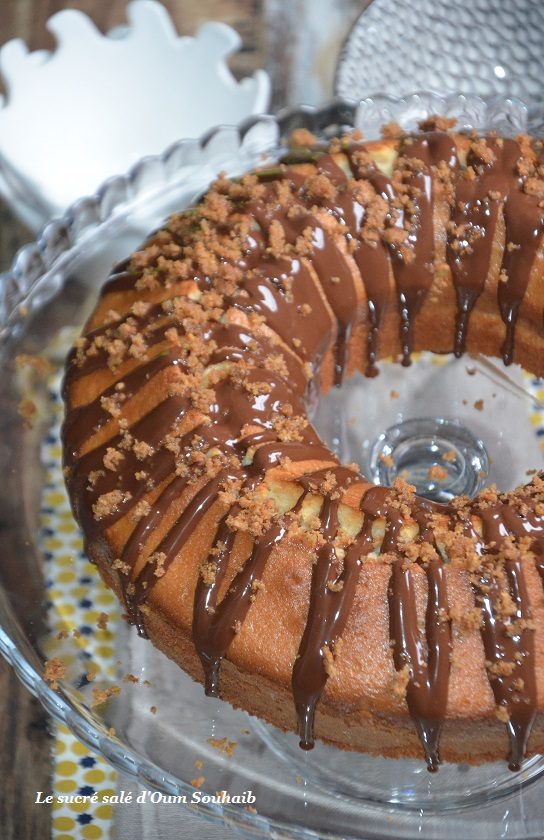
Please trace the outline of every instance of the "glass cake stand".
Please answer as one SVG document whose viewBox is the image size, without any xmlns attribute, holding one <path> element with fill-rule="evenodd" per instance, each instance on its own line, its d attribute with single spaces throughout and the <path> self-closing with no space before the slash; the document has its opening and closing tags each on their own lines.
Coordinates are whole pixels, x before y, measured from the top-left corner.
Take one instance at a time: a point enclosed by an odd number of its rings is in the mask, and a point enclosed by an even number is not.
<svg viewBox="0 0 544 840">
<path fill-rule="evenodd" d="M 96 196 L 76 203 L 63 219 L 48 225 L 37 244 L 23 249 L 3 282 L 0 315 L 3 385 L 0 446 L 2 520 L 11 524 L 11 541 L 2 558 L 0 597 L 0 649 L 27 687 L 59 721 L 118 768 L 166 794 L 187 799 L 202 816 L 227 823 L 252 836 L 315 838 L 459 838 L 534 838 L 542 836 L 543 758 L 534 756 L 515 774 L 503 763 L 480 766 L 443 765 L 437 774 L 428 774 L 423 761 L 391 760 L 344 752 L 320 743 L 311 753 L 299 751 L 297 737 L 279 731 L 218 700 L 210 698 L 177 667 L 125 625 L 115 609 L 110 610 L 111 650 L 97 649 L 86 634 L 58 633 L 82 625 L 78 600 L 66 608 L 65 572 L 58 573 L 60 560 L 97 603 L 105 596 L 97 574 L 89 572 L 77 538 L 67 537 L 70 519 L 59 463 L 59 372 L 45 381 L 12 363 L 18 353 L 45 354 L 58 372 L 68 347 L 92 308 L 99 287 L 114 262 L 129 254 L 170 212 L 191 204 L 220 169 L 236 175 L 277 154 L 279 137 L 300 124 L 327 135 L 357 122 L 369 137 L 379 124 L 393 119 L 408 127 L 430 111 L 458 115 L 462 125 L 513 133 L 526 128 L 526 108 L 510 100 L 416 94 L 403 100 L 374 97 L 357 109 L 349 103 L 335 103 L 318 111 L 306 109 L 255 119 L 239 128 L 219 128 L 199 142 L 181 142 L 160 157 L 145 159 L 125 177 L 112 178 Z M 482 358 L 457 360 L 421 354 L 408 370 L 384 361 L 376 381 L 357 376 L 313 407 L 314 421 L 325 439 L 344 458 L 357 461 L 376 480 L 392 480 L 384 469 L 408 475 L 427 495 L 462 491 L 468 476 L 476 484 L 493 480 L 506 488 L 526 480 L 526 471 L 542 466 L 541 430 L 544 423 L 539 383 L 528 375 Z M 67 670 L 56 692 L 43 680 L 43 660 L 61 656 Z M 250 789 L 255 797 L 253 805 L 215 801 L 217 790 L 235 796 Z M 103 705 L 91 707 L 92 689 L 122 688 Z M 424 444 L 415 459 L 404 434 L 412 423 Z M 31 427 L 18 413 L 18 405 L 27 398 L 37 407 Z M 433 464 L 447 464 L 447 481 L 428 483 L 428 473 Z M 204 777 L 196 804 L 192 782 L 200 773 Z M 96 666 L 99 674 L 91 684 L 83 675 Z M 121 681 L 125 674 L 135 675 L 137 685 Z M 439 426 L 422 430 L 422 418 Z M 444 447 L 456 457 L 443 461 Z"/>
</svg>

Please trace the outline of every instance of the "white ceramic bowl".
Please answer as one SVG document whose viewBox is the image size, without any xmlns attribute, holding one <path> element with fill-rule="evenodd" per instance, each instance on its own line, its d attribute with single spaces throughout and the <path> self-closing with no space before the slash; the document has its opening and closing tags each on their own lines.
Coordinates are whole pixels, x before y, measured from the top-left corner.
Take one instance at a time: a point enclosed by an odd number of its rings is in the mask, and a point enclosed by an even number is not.
<svg viewBox="0 0 544 840">
<path fill-rule="evenodd" d="M 153 0 L 135 0 L 127 5 L 128 25 L 103 36 L 85 14 L 67 9 L 52 16 L 47 25 L 58 41 L 54 52 L 41 51 L 30 53 L 22 40 L 12 40 L 0 50 L 0 70 L 9 95 L 0 110 L 0 191 L 17 215 L 35 231 L 81 196 L 93 193 L 106 178 L 126 171 L 146 155 L 157 154 L 182 137 L 198 137 L 217 124 L 236 124 L 250 115 L 267 111 L 270 84 L 267 74 L 261 70 L 237 83 L 225 60 L 242 45 L 238 33 L 221 22 L 204 23 L 195 37 L 179 37 L 165 8 Z"/>
</svg>

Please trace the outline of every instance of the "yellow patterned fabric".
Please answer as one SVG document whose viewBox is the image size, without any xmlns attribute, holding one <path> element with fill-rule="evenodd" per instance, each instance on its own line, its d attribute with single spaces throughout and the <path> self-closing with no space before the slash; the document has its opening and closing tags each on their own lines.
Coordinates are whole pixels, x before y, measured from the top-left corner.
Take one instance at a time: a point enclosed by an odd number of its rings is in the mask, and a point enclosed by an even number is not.
<svg viewBox="0 0 544 840">
<path fill-rule="evenodd" d="M 53 840 L 94 840 L 100 838 L 109 838 L 113 815 L 113 805 L 103 803 L 104 798 L 115 793 L 117 773 L 104 759 L 96 755 L 85 746 L 64 725 L 57 725 L 55 736 L 55 757 L 53 787 L 52 793 L 57 801 L 53 804 L 52 836 Z M 58 799 L 78 794 L 89 797 L 86 803 L 67 802 L 59 802 Z M 92 801 L 93 794 L 97 795 L 97 802 Z"/>
<path fill-rule="evenodd" d="M 60 398 L 60 373 L 49 381 L 49 392 L 53 422 L 42 444 L 41 457 L 45 478 L 41 504 L 40 540 L 45 566 L 48 623 L 50 635 L 44 646 L 49 657 L 58 657 L 66 667 L 71 682 L 80 687 L 88 683 L 87 674 L 96 672 L 96 680 L 116 678 L 114 643 L 116 625 L 120 619 L 118 601 L 102 582 L 93 566 L 84 555 L 81 535 L 73 518 L 63 480 L 61 458 L 60 429 L 62 418 L 62 404 Z M 105 760 L 88 749 L 64 725 L 55 725 L 55 754 L 52 793 L 55 798 L 53 806 L 52 840 L 92 840 L 111 837 L 112 806 L 104 803 L 104 798 L 115 793 L 117 774 Z M 87 798 L 85 802 L 70 802 L 65 800 L 78 795 Z"/>
<path fill-rule="evenodd" d="M 535 402 L 533 403 L 530 415 L 530 421 L 535 430 L 537 436 L 539 440 L 539 445 L 540 449 L 544 454 L 544 381 L 530 376 L 529 374 L 526 374 L 526 379 L 529 391 L 534 398 Z"/>
</svg>

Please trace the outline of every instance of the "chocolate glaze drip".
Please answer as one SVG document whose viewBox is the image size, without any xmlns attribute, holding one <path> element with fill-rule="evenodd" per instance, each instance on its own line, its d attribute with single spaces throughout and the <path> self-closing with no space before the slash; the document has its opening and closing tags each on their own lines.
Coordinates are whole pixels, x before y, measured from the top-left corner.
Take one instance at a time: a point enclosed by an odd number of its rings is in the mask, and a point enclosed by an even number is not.
<svg viewBox="0 0 544 840">
<path fill-rule="evenodd" d="M 251 274 L 246 277 L 244 289 L 247 294 L 241 301 L 232 301 L 238 307 L 254 312 L 265 317 L 267 323 L 289 346 L 293 346 L 293 337 L 297 342 L 295 348 L 304 360 L 312 359 L 317 366 L 322 359 L 331 341 L 334 326 L 308 269 L 300 259 L 294 258 L 290 260 L 278 260 L 264 259 L 255 265 Z M 282 286 L 289 278 L 293 278 L 291 294 L 284 292 Z M 311 307 L 311 317 L 305 316 L 301 310 L 305 303 Z"/>
<path fill-rule="evenodd" d="M 530 538 L 530 548 L 535 556 L 535 564 L 538 572 L 544 583 L 544 524 L 541 517 L 536 514 L 536 512 L 527 507 L 522 516 L 518 516 L 516 523 L 516 528 L 513 532 L 519 538 L 524 536 Z"/>
<path fill-rule="evenodd" d="M 464 351 L 470 313 L 483 291 L 490 269 L 493 243 L 499 218 L 502 212 L 505 226 L 505 240 L 498 293 L 499 308 L 507 330 L 502 352 L 505 364 L 510 364 L 513 360 L 515 326 L 538 247 L 542 238 L 544 217 L 538 198 L 524 192 L 518 168 L 521 156 L 520 147 L 516 141 L 506 139 L 498 141 L 490 139 L 488 145 L 494 155 L 490 162 L 483 162 L 473 150 L 469 151 L 466 164 L 478 173 L 476 178 L 469 178 L 455 166 L 454 196 L 452 212 L 452 223 L 462 229 L 461 238 L 448 241 L 447 257 L 457 291 L 458 309 L 454 352 L 459 357 Z"/>
<path fill-rule="evenodd" d="M 348 550 L 341 562 L 334 543 L 339 527 L 338 515 L 342 492 L 356 480 L 356 474 L 344 468 L 335 468 L 333 472 L 340 490 L 335 489 L 335 498 L 326 495 L 320 516 L 321 522 L 320 533 L 325 543 L 318 548 L 316 562 L 313 569 L 308 616 L 292 673 L 292 687 L 299 724 L 300 746 L 304 749 L 311 749 L 314 744 L 314 724 L 315 710 L 326 682 L 328 673 L 325 656 L 331 658 L 335 645 L 342 634 L 354 599 L 361 561 L 361 557 Z M 324 470 L 298 480 L 305 489 L 297 504 L 303 501 L 311 485 L 328 471 Z"/>
<path fill-rule="evenodd" d="M 506 247 L 503 257 L 502 268 L 505 280 L 499 284 L 499 308 L 506 327 L 506 334 L 502 349 L 504 363 L 509 366 L 514 360 L 515 330 L 520 308 L 528 286 L 532 267 L 537 251 L 541 244 L 544 231 L 544 210 L 541 206 L 541 198 L 512 188 L 508 192 L 504 207 L 504 213 L 506 229 Z"/>
<path fill-rule="evenodd" d="M 293 671 L 292 683 L 296 709 L 299 720 L 300 746 L 304 749 L 311 749 L 313 745 L 313 726 L 316 705 L 326 680 L 326 669 L 323 660 L 325 648 L 335 642 L 335 636 L 331 634 L 331 625 L 338 614 L 330 613 L 327 609 L 327 593 L 330 592 L 329 583 L 334 583 L 338 575 L 338 559 L 334 541 L 338 527 L 338 513 L 339 501 L 326 498 L 324 502 L 321 517 L 322 523 L 321 532 L 327 543 L 317 550 L 317 559 L 313 575 L 308 618 Z"/>
<path fill-rule="evenodd" d="M 314 226 L 312 263 L 315 270 L 328 299 L 337 321 L 337 330 L 335 356 L 334 385 L 341 385 L 348 362 L 349 341 L 354 324 L 358 318 L 358 310 L 357 301 L 353 288 L 352 274 L 344 256 L 329 234 L 324 231 L 322 227 Z"/>
<path fill-rule="evenodd" d="M 85 503 L 77 507 L 77 513 L 86 531 L 97 534 L 117 521 L 143 497 L 150 489 L 149 482 L 139 481 L 136 477 L 139 467 L 138 457 L 133 451 L 127 452 L 123 464 L 123 472 L 103 471 L 103 459 L 109 446 L 118 447 L 123 438 L 119 435 L 80 458 L 71 468 L 68 482 L 71 498 L 82 499 Z M 155 454 L 146 461 L 146 469 L 155 486 L 168 477 L 174 471 L 174 458 L 172 452 L 159 446 L 173 425 L 184 417 L 190 406 L 189 399 L 182 397 L 170 397 L 147 414 L 132 427 L 131 432 L 136 439 L 144 442 L 154 448 Z M 100 496 L 118 490 L 123 496 L 114 510 L 97 519 L 93 516 L 92 508 Z M 94 485 L 88 484 L 90 473 L 102 473 Z"/>
<path fill-rule="evenodd" d="M 368 301 L 368 314 L 370 326 L 368 332 L 368 363 L 366 371 L 367 376 L 374 377 L 379 373 L 376 364 L 378 357 L 378 341 L 382 320 L 389 306 L 391 298 L 391 292 L 389 279 L 390 267 L 387 251 L 381 242 L 375 245 L 362 241 L 354 257 L 367 291 Z"/>
<path fill-rule="evenodd" d="M 216 501 L 219 490 L 229 482 L 237 479 L 240 474 L 222 471 L 204 484 L 204 485 L 194 496 L 174 525 L 160 543 L 153 555 L 163 555 L 162 571 L 166 572 L 170 564 L 179 554 L 198 522 L 206 513 Z M 134 584 L 133 602 L 137 607 L 145 600 L 158 570 L 148 561 L 136 578 Z"/>
<path fill-rule="evenodd" d="M 513 637 L 507 631 L 508 625 L 497 617 L 495 604 L 500 596 L 500 590 L 493 578 L 483 576 L 481 586 L 481 601 L 483 613 L 482 635 L 487 659 L 498 668 L 515 666 L 512 673 L 498 671 L 490 681 L 498 705 L 506 709 L 508 716 L 507 726 L 511 744 L 509 763 L 510 769 L 518 770 L 525 754 L 528 740 L 535 716 L 536 702 L 536 691 L 534 671 L 534 654 L 533 631 L 525 628 Z M 527 592 L 520 561 L 506 561 L 506 571 L 509 587 L 515 606 L 515 616 L 517 620 L 526 621 L 530 619 Z"/>
<path fill-rule="evenodd" d="M 66 419 L 63 427 L 64 455 L 66 465 L 71 466 L 83 445 L 90 436 L 89 426 L 93 433 L 99 431 L 113 416 L 103 407 L 103 399 L 122 396 L 123 403 L 139 393 L 143 386 L 161 371 L 180 364 L 177 351 L 162 352 L 120 379 L 90 402 L 72 410 Z M 202 338 L 216 347 L 210 358 L 210 365 L 226 361 L 236 361 L 251 352 L 256 362 L 263 362 L 276 348 L 263 337 L 257 344 L 250 333 L 237 325 L 212 324 L 204 332 Z M 99 351 L 96 356 L 86 357 L 81 365 L 72 364 L 76 354 L 72 351 L 72 362 L 64 381 L 65 397 L 74 382 L 103 367 L 105 363 L 106 351 Z M 292 357 L 286 356 L 285 360 L 290 378 L 302 392 L 307 381 L 299 365 L 294 363 Z M 175 325 L 182 335 L 186 332 L 179 321 L 169 319 L 158 329 L 154 330 L 152 339 L 148 343 L 150 347 L 164 340 L 166 330 Z M 139 319 L 142 329 L 155 320 L 159 307 L 152 307 L 146 315 Z M 105 331 L 105 327 L 88 334 L 89 339 Z M 85 416 L 85 423 L 80 421 Z"/>
<path fill-rule="evenodd" d="M 509 765 L 511 769 L 518 770 L 525 754 L 528 740 L 535 716 L 537 699 L 534 660 L 534 630 L 531 626 L 531 612 L 521 558 L 507 556 L 504 562 L 504 572 L 502 577 L 492 565 L 489 569 L 484 564 L 480 580 L 474 584 L 478 600 L 481 604 L 483 621 L 482 634 L 486 656 L 491 665 L 489 669 L 490 681 L 498 706 L 505 710 L 511 746 Z M 508 536 L 521 537 L 526 535 L 523 518 L 508 504 L 499 502 L 489 507 L 476 509 L 483 525 L 483 542 L 479 544 L 481 552 L 486 544 L 498 552 Z M 505 620 L 498 606 L 503 592 L 508 593 L 513 603 L 513 615 L 510 621 Z M 542 534 L 542 522 L 538 531 Z"/>
<path fill-rule="evenodd" d="M 267 561 L 274 547 L 279 544 L 285 535 L 285 528 L 276 522 L 263 536 L 256 539 L 250 558 L 235 577 L 227 593 L 218 607 L 214 607 L 217 590 L 215 586 L 204 590 L 199 587 L 195 604 L 193 636 L 205 673 L 205 685 L 206 693 L 213 696 L 219 696 L 219 685 L 218 672 L 220 663 L 250 608 L 254 592 L 253 585 L 262 575 Z M 225 554 L 219 555 L 219 563 L 230 555 L 231 540 L 227 538 L 225 544 Z M 210 616 L 210 610 L 215 610 Z"/>
<path fill-rule="evenodd" d="M 116 383 L 100 394 L 98 398 L 72 411 L 63 426 L 63 437 L 65 448 L 65 464 L 72 465 L 76 459 L 81 448 L 89 437 L 89 427 L 94 432 L 98 432 L 112 419 L 112 415 L 104 408 L 101 399 L 116 398 L 120 393 Z M 177 353 L 172 351 L 155 357 L 149 362 L 137 368 L 123 379 L 122 394 L 124 401 L 128 400 L 139 392 L 144 385 L 160 372 L 178 364 Z"/>
<path fill-rule="evenodd" d="M 334 384 L 340 386 L 343 380 L 348 361 L 349 342 L 353 328 L 361 319 L 351 271 L 342 252 L 331 235 L 319 224 L 314 221 L 310 224 L 314 229 L 312 262 L 336 318 L 338 327 L 336 342 Z M 347 206 L 347 212 L 337 208 L 336 212 L 353 233 L 357 211 L 353 199 L 349 197 L 347 175 L 338 165 L 331 155 L 322 155 L 315 164 L 318 172 L 325 174 L 338 189 L 337 198 Z"/>
<path fill-rule="evenodd" d="M 430 561 L 426 569 L 428 588 L 426 620 L 426 644 L 421 638 L 418 625 L 413 574 L 410 569 L 404 567 L 404 560 L 398 559 L 393 562 L 389 597 L 391 633 L 395 666 L 398 672 L 408 666 L 410 673 L 407 689 L 407 703 L 417 728 L 426 755 L 428 770 L 437 771 L 439 762 L 439 736 L 446 710 L 448 681 L 450 665 L 451 630 L 447 615 L 448 604 L 445 571 L 443 564 L 437 559 Z M 425 656 L 425 647 L 429 652 Z"/>
<path fill-rule="evenodd" d="M 392 554 L 394 558 L 389 586 L 390 632 L 395 667 L 398 672 L 408 669 L 406 700 L 424 749 L 429 771 L 438 770 L 440 730 L 446 713 L 450 667 L 451 627 L 448 618 L 448 602 L 445 570 L 438 553 L 424 564 L 428 586 L 425 625 L 425 641 L 421 637 L 418 621 L 413 573 L 405 558 L 399 552 L 399 536 L 405 521 L 399 509 L 393 507 L 384 488 L 377 488 L 369 491 L 363 499 L 361 507 L 371 519 L 385 518 L 387 525 L 381 549 L 382 554 Z M 421 541 L 434 543 L 429 517 L 434 513 L 451 513 L 446 506 L 417 499 L 410 513 L 419 524 Z"/>
<path fill-rule="evenodd" d="M 330 202 L 315 196 L 301 172 L 286 165 L 263 177 L 264 197 L 246 202 L 253 219 L 243 258 L 236 263 L 242 278 L 235 291 L 229 289 L 218 306 L 245 316 L 259 316 L 283 344 L 250 326 L 208 320 L 197 331 L 210 353 L 205 364 L 248 363 L 243 387 L 222 379 L 215 384 L 207 408 L 199 418 L 189 394 L 172 393 L 131 426 L 81 454 L 115 417 L 105 408 L 113 398 L 127 405 L 151 381 L 169 371 L 191 372 L 190 361 L 166 340 L 172 326 L 183 339 L 193 329 L 167 300 L 153 303 L 140 315 L 129 312 L 87 334 L 87 347 L 96 342 L 93 353 L 71 352 L 64 388 L 65 394 L 108 363 L 106 340 L 118 330 L 135 329 L 145 340 L 145 354 L 112 374 L 107 389 L 68 415 L 64 428 L 65 456 L 71 499 L 88 538 L 100 538 L 155 488 L 156 498 L 136 521 L 120 557 L 118 576 L 129 618 L 145 634 L 142 609 L 157 582 L 182 553 L 202 516 L 215 512 L 213 546 L 201 569 L 195 586 L 193 640 L 204 670 L 206 692 L 217 696 L 220 691 L 220 665 L 250 609 L 272 552 L 285 538 L 311 492 L 322 495 L 320 542 L 312 572 L 308 614 L 291 676 L 302 748 L 313 747 L 315 714 L 354 602 L 360 568 L 368 554 L 378 549 L 391 565 L 388 595 L 390 636 L 394 669 L 407 674 L 406 701 L 425 750 L 429 770 L 438 768 L 440 731 L 447 709 L 451 643 L 446 570 L 435 544 L 433 514 L 442 514 L 453 529 L 461 518 L 457 510 L 415 498 L 400 505 L 392 491 L 374 486 L 361 495 L 362 531 L 341 553 L 340 511 L 344 492 L 360 478 L 339 464 L 308 425 L 296 441 L 281 440 L 273 421 L 287 406 L 296 415 L 304 415 L 304 393 L 308 391 L 308 365 L 317 373 L 326 353 L 334 348 L 336 385 L 344 378 L 352 329 L 368 317 L 368 375 L 375 375 L 383 316 L 398 308 L 402 362 L 408 365 L 414 342 L 414 324 L 434 279 L 434 216 L 438 181 L 450 180 L 451 225 L 447 229 L 446 256 L 459 304 L 453 350 L 459 356 L 465 348 L 470 313 L 485 288 L 499 222 L 504 222 L 505 236 L 497 303 L 506 329 L 502 353 L 506 364 L 514 359 L 516 325 L 544 228 L 544 208 L 521 174 L 522 149 L 515 141 L 490 139 L 484 156 L 476 143 L 469 146 L 466 169 L 451 135 L 434 130 L 402 141 L 392 177 L 356 157 L 357 146 L 346 146 L 345 156 L 355 180 L 364 176 L 384 203 L 387 227 L 375 237 L 364 235 L 370 210 L 356 199 L 352 180 L 333 156 L 317 150 L 305 159 L 335 187 Z M 511 743 L 510 767 L 518 768 L 524 755 L 536 709 L 533 632 L 523 561 L 512 552 L 497 566 L 496 560 L 506 539 L 529 544 L 544 583 L 544 524 L 528 497 L 521 509 L 505 501 L 470 509 L 482 520 L 483 536 L 474 533 L 469 515 L 461 519 L 482 557 L 481 577 L 472 583 L 482 614 L 482 637 L 496 703 L 506 710 Z M 254 492 L 283 458 L 312 464 L 311 471 L 295 479 L 302 490 L 293 509 L 266 524 L 224 593 L 238 547 L 233 521 L 245 494 Z M 127 261 L 116 267 L 103 292 L 134 292 L 142 271 Z M 401 531 L 406 522 L 406 508 L 419 527 L 418 542 L 428 550 L 409 563 L 402 551 Z M 424 632 L 419 628 L 416 604 L 416 562 L 426 577 L 427 597 Z M 185 494 L 188 501 L 167 532 L 156 537 L 167 512 Z M 275 256 L 272 223 L 278 221 L 291 251 Z M 194 470 L 189 457 L 214 451 L 214 469 Z M 201 270 L 192 278 L 199 293 L 214 292 L 213 279 Z M 280 200 L 277 182 L 286 184 L 299 208 L 293 214 Z M 121 469 L 103 469 L 108 447 L 123 453 Z M 343 231 L 344 245 L 331 233 L 323 214 L 329 214 Z M 183 247 L 185 241 L 172 225 L 159 234 Z M 236 487 L 240 498 L 230 508 L 222 500 L 222 491 Z M 512 601 L 512 618 L 502 616 L 498 606 L 505 592 Z M 102 497 L 117 493 L 116 504 L 93 516 Z M 385 519 L 385 535 L 380 547 L 372 528 L 377 519 Z M 270 370 L 270 356 L 279 353 L 285 366 L 280 373 Z M 169 437 L 181 425 L 188 430 L 176 438 L 177 450 L 167 445 Z M 164 267 L 156 256 L 147 267 L 159 276 Z M 133 440 L 152 448 L 143 462 Z M 334 490 L 323 490 L 329 472 L 335 478 Z M 306 257 L 296 250 L 301 237 L 307 240 Z M 315 470 L 316 462 L 331 466 Z M 167 260 L 177 259 L 174 247 Z"/>
<path fill-rule="evenodd" d="M 148 540 L 160 525 L 165 513 L 187 487 L 187 479 L 182 477 L 175 477 L 163 490 L 147 515 L 140 519 L 130 536 L 125 545 L 120 560 L 131 570 L 135 567 L 140 555 L 144 550 Z M 120 575 L 120 580 L 129 622 L 137 627 L 138 634 L 143 637 L 147 636 L 144 623 L 134 597 L 130 596 L 128 591 L 129 581 L 128 575 Z"/>
<path fill-rule="evenodd" d="M 451 224 L 459 228 L 462 239 L 457 241 L 452 237 L 448 238 L 446 254 L 456 291 L 458 308 L 455 333 L 454 353 L 458 358 L 464 353 L 470 314 L 482 292 L 490 268 L 492 244 L 494 240 L 501 199 L 504 194 L 499 190 L 499 197 L 490 198 L 497 184 L 497 171 L 501 165 L 497 157 L 493 166 L 485 168 L 479 179 L 470 179 L 460 174 L 458 161 L 455 160 L 452 168 L 455 178 L 454 195 L 451 214 Z M 468 239 L 468 235 L 472 235 L 470 245 Z M 471 158 L 466 161 L 470 165 Z"/>
<path fill-rule="evenodd" d="M 131 261 L 131 258 L 129 257 L 114 268 L 103 288 L 103 295 L 113 291 L 130 291 L 134 289 L 135 278 L 134 273 L 129 270 Z"/>
<path fill-rule="evenodd" d="M 220 548 L 216 556 L 209 555 L 204 565 L 213 562 L 215 566 L 213 582 L 208 585 L 200 575 L 195 592 L 193 631 L 193 640 L 204 670 L 206 694 L 219 696 L 219 666 L 236 634 L 240 629 L 255 596 L 254 583 L 262 577 L 267 561 L 273 549 L 285 536 L 288 527 L 282 522 L 273 522 L 262 535 L 256 538 L 249 558 L 234 578 L 222 600 L 218 603 L 218 593 L 228 568 L 234 546 L 235 535 L 228 526 L 228 512 L 220 521 L 213 543 Z M 260 482 L 264 470 L 269 469 L 286 455 L 295 461 L 307 459 L 311 452 L 308 447 L 287 443 L 263 445 L 257 449 L 252 464 L 245 468 L 247 477 L 244 489 L 251 490 Z M 293 511 L 298 513 L 306 494 L 304 490 Z M 237 513 L 236 505 L 232 512 Z"/>
<path fill-rule="evenodd" d="M 452 141 L 448 136 L 435 133 L 429 137 L 423 134 L 403 145 L 400 152 L 401 160 L 418 162 L 420 168 L 403 175 L 400 182 L 383 174 L 374 164 L 360 166 L 354 162 L 353 153 L 348 154 L 355 177 L 365 177 L 390 208 L 388 216 L 395 232 L 406 231 L 407 237 L 400 244 L 394 236 L 383 242 L 372 241 L 362 248 L 356 258 L 368 292 L 369 312 L 372 327 L 369 333 L 369 375 L 376 375 L 375 364 L 377 353 L 377 339 L 382 318 L 389 302 L 388 277 L 391 266 L 396 285 L 400 323 L 400 336 L 403 365 L 409 365 L 413 342 L 413 322 L 432 284 L 434 267 L 433 188 L 431 166 L 444 159 L 444 154 L 450 151 Z M 410 203 L 403 202 L 402 197 L 409 197 Z"/>
<path fill-rule="evenodd" d="M 106 350 L 98 347 L 92 355 L 85 355 L 82 360 L 78 361 L 77 348 L 73 347 L 68 357 L 67 366 L 63 386 L 63 395 L 65 399 L 74 382 L 90 374 L 101 370 L 106 367 L 108 358 Z M 126 323 L 130 317 L 136 330 L 145 332 L 164 313 L 161 306 L 150 306 L 145 316 L 140 317 L 129 314 L 86 333 L 85 340 L 89 344 L 95 339 L 107 335 L 109 331 Z M 170 322 L 162 324 L 163 329 L 155 330 L 151 336 L 147 336 L 148 344 L 150 346 L 163 340 L 165 330 L 173 324 Z"/>
<path fill-rule="evenodd" d="M 341 250 L 333 237 L 312 213 L 312 202 L 304 190 L 304 178 L 296 172 L 283 173 L 283 180 L 287 181 L 299 200 L 301 209 L 306 208 L 306 212 L 298 212 L 296 216 L 290 216 L 288 211 L 279 203 L 271 188 L 264 198 L 250 204 L 250 211 L 258 223 L 261 230 L 268 234 L 272 221 L 280 222 L 288 243 L 295 245 L 297 240 L 308 228 L 312 233 L 311 244 L 312 252 L 311 263 L 336 319 L 337 327 L 335 350 L 335 384 L 341 384 L 347 363 L 347 353 L 352 327 L 360 317 L 352 273 Z M 335 185 L 345 189 L 347 182 L 346 174 L 336 165 L 330 156 L 325 155 L 316 161 L 317 170 L 326 173 Z M 305 300 L 309 305 L 313 307 L 310 300 Z"/>
<path fill-rule="evenodd" d="M 404 209 L 400 211 L 397 225 L 409 225 L 408 241 L 413 250 L 413 258 L 407 259 L 401 249 L 393 243 L 390 246 L 391 258 L 397 289 L 401 322 L 400 338 L 401 342 L 402 364 L 408 367 L 412 351 L 414 320 L 432 283 L 434 263 L 433 189 L 429 163 L 434 162 L 431 157 L 431 149 L 426 138 L 420 136 L 401 148 L 401 153 L 407 160 L 418 159 L 423 163 L 423 169 L 403 178 L 404 186 L 409 188 L 412 205 L 411 211 L 408 215 Z"/>
<path fill-rule="evenodd" d="M 384 241 L 380 238 L 365 239 L 358 236 L 367 213 L 349 194 L 347 198 L 343 197 L 337 199 L 338 209 L 343 216 L 358 246 L 353 255 L 366 290 L 369 322 L 368 339 L 368 360 L 366 375 L 373 378 L 379 373 L 376 365 L 378 354 L 378 338 L 383 317 L 391 306 L 392 294 L 390 281 L 391 267 L 390 255 Z M 370 181 L 378 193 L 388 201 L 394 194 L 391 181 L 379 171 L 375 165 L 366 165 L 362 173 L 354 161 L 353 150 L 349 149 L 347 153 L 350 167 L 355 178 L 364 177 Z"/>
</svg>

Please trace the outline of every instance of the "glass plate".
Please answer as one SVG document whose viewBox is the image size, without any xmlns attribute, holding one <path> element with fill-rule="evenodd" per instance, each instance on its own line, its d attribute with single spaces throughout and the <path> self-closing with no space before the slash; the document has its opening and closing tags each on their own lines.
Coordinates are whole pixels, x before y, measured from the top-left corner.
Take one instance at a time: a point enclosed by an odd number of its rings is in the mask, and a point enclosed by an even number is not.
<svg viewBox="0 0 544 840">
<path fill-rule="evenodd" d="M 541 45 L 544 33 L 544 6 L 537 0 L 457 0 L 454 4 L 448 0 L 371 0 L 354 23 L 345 41 L 338 61 L 334 88 L 337 95 L 358 99 L 378 90 L 399 97 L 414 89 L 442 91 L 471 91 L 483 96 L 495 94 L 519 96 L 542 116 L 542 74 L 544 67 Z"/>
<path fill-rule="evenodd" d="M 81 553 L 62 488 L 57 437 L 60 415 L 59 374 L 67 348 L 95 303 L 99 287 L 114 262 L 129 254 L 169 213 L 192 203 L 221 169 L 234 176 L 277 154 L 281 136 L 300 125 L 327 136 L 357 122 L 370 137 L 379 123 L 393 119 L 409 127 L 417 117 L 433 111 L 457 115 L 461 125 L 515 133 L 527 128 L 527 111 L 521 103 L 511 100 L 418 94 L 402 99 L 371 97 L 358 107 L 339 101 L 319 110 L 305 109 L 254 119 L 239 128 L 218 128 L 200 141 L 180 142 L 163 156 L 145 159 L 127 176 L 110 180 L 97 195 L 74 205 L 62 220 L 50 223 L 37 244 L 22 249 L 3 283 L 0 304 L 0 331 L 3 377 L 0 447 L 0 508 L 4 526 L 0 599 L 0 648 L 26 686 L 39 698 L 48 711 L 118 768 L 141 779 L 144 784 L 189 803 L 204 816 L 242 829 L 249 836 L 347 838 L 453 838 L 540 837 L 543 760 L 537 756 L 526 762 L 520 773 L 510 773 L 503 764 L 476 767 L 445 765 L 432 776 L 421 761 L 391 760 L 346 753 L 320 743 L 311 754 L 299 751 L 295 735 L 285 735 L 218 700 L 205 697 L 201 688 L 120 620 L 116 607 L 109 610 L 108 645 L 100 645 L 80 615 L 89 597 L 95 604 L 108 603 L 108 596 Z M 343 394 L 345 423 L 330 428 L 331 417 L 337 414 L 337 394 L 318 407 L 318 424 L 331 444 L 349 438 L 342 452 L 365 462 L 365 440 L 353 433 L 348 416 L 360 397 L 356 380 Z M 47 382 L 13 363 L 20 353 L 45 354 L 57 371 Z M 44 660 L 60 655 L 67 672 L 55 691 L 42 679 Z M 377 417 L 372 436 L 384 430 L 389 417 L 410 416 L 409 387 L 392 412 Z M 400 368 L 386 365 L 377 393 L 389 394 Z M 29 398 L 38 409 L 31 427 L 18 414 L 19 403 Z M 122 688 L 102 705 L 92 707 L 93 689 Z M 235 796 L 251 790 L 256 801 L 222 802 L 217 790 Z M 465 390 L 451 388 L 449 408 L 454 409 Z M 74 579 L 73 603 L 67 603 L 67 593 Z M 97 678 L 90 683 L 84 674 L 98 669 Z M 429 364 L 423 355 L 412 369 Z M 492 386 L 505 399 L 500 381 Z M 138 682 L 122 682 L 128 673 Z"/>
</svg>

